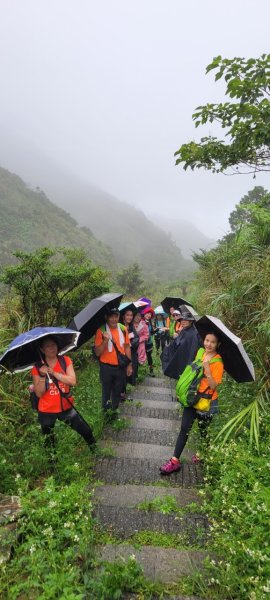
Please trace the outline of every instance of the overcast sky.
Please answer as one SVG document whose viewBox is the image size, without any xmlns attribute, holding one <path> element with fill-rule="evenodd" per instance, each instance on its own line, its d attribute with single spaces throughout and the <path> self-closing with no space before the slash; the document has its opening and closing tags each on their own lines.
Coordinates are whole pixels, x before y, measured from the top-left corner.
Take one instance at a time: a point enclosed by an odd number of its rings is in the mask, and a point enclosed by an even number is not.
<svg viewBox="0 0 270 600">
<path fill-rule="evenodd" d="M 182 143 L 201 137 L 200 129 L 195 130 L 191 116 L 195 107 L 203 103 L 222 100 L 224 96 L 224 82 L 214 83 L 212 74 L 205 76 L 205 68 L 215 55 L 253 57 L 269 51 L 270 4 L 268 0 L 229 0 L 222 2 L 215 0 L 197 0 L 190 2 L 178 0 L 51 0 L 0 0 L 1 15 L 0 24 L 0 80 L 1 84 L 0 105 L 1 165 L 24 176 L 23 159 L 21 165 L 17 153 L 29 152 L 31 147 L 72 174 L 147 212 L 156 212 L 190 220 L 211 238 L 219 238 L 228 230 L 228 214 L 244 194 L 256 184 L 270 188 L 267 174 L 257 176 L 256 180 L 247 175 L 228 177 L 202 172 L 184 172 L 182 168 L 174 166 L 174 153 Z M 32 182 L 38 185 L 33 172 Z"/>
</svg>

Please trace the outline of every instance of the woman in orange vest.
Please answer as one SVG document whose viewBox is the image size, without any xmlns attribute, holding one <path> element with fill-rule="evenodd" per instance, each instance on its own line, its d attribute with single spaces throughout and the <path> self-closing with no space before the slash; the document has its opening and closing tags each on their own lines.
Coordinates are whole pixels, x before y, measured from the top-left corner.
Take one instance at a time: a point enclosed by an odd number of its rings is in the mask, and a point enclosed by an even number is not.
<svg viewBox="0 0 270 600">
<path fill-rule="evenodd" d="M 45 436 L 45 444 L 53 451 L 55 447 L 54 426 L 57 419 L 67 424 L 76 431 L 83 437 L 90 448 L 96 443 L 90 426 L 82 419 L 73 407 L 74 399 L 70 393 L 70 386 L 76 385 L 76 377 L 71 359 L 67 356 L 63 357 L 66 366 L 66 370 L 62 366 L 58 356 L 58 348 L 56 340 L 53 336 L 43 337 L 40 348 L 41 353 L 44 358 L 44 363 L 40 366 L 34 366 L 31 373 L 33 380 L 34 392 L 39 399 L 38 404 L 38 420 L 41 426 L 42 432 Z"/>
</svg>

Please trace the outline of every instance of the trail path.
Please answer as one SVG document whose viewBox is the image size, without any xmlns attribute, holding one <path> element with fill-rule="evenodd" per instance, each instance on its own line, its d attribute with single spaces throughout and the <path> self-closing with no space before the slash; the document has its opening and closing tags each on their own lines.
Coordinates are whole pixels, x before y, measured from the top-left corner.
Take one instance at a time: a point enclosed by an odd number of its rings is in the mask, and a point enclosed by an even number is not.
<svg viewBox="0 0 270 600">
<path fill-rule="evenodd" d="M 120 557 L 127 559 L 130 555 L 134 555 L 143 568 L 145 576 L 152 581 L 166 584 L 178 581 L 181 576 L 191 574 L 202 562 L 206 554 L 203 548 L 207 533 L 207 523 L 205 517 L 199 513 L 185 511 L 182 515 L 175 513 L 165 514 L 158 512 L 138 509 L 138 504 L 158 498 L 172 496 L 176 499 L 178 507 L 185 507 L 192 502 L 200 502 L 196 487 L 202 482 L 202 472 L 200 466 L 191 464 L 192 452 L 187 448 L 183 454 L 184 462 L 182 469 L 169 477 L 162 477 L 159 472 L 159 466 L 171 456 L 178 431 L 180 427 L 180 418 L 177 403 L 172 401 L 168 381 L 164 378 L 146 378 L 133 394 L 133 402 L 121 404 L 121 415 L 128 419 L 129 427 L 116 432 L 112 427 L 106 430 L 103 446 L 111 449 L 114 455 L 97 459 L 95 468 L 97 479 L 103 483 L 95 489 L 96 506 L 95 513 L 102 527 L 117 536 L 119 543 L 106 545 L 101 548 L 101 556 L 104 560 L 113 561 Z M 134 547 L 131 538 L 135 533 L 147 531 L 178 535 L 183 542 L 183 549 L 179 550 L 159 546 L 143 545 Z"/>
</svg>

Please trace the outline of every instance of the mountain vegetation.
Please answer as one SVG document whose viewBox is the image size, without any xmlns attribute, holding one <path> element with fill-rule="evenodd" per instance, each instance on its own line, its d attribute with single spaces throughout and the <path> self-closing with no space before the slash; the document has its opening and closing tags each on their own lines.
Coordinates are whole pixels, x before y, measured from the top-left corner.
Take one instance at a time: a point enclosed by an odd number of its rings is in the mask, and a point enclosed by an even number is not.
<svg viewBox="0 0 270 600">
<path fill-rule="evenodd" d="M 82 248 L 91 260 L 114 274 L 120 269 L 138 263 L 147 279 L 167 281 L 190 278 L 195 268 L 195 263 L 183 258 L 180 250 L 170 238 L 170 236 L 148 220 L 144 214 L 131 206 L 99 191 L 90 190 L 86 196 L 78 190 L 78 195 L 73 191 L 56 203 L 65 205 L 76 220 L 67 212 L 49 200 L 39 188 L 31 189 L 17 176 L 0 167 L 0 227 L 1 239 L 0 246 L 1 254 L 0 265 L 9 264 L 14 250 L 32 251 L 42 247 L 67 247 Z"/>
<path fill-rule="evenodd" d="M 0 265 L 8 264 L 16 259 L 12 257 L 12 253 L 20 250 L 29 252 L 45 246 L 50 247 L 58 246 L 80 248 L 84 250 L 89 258 L 95 263 L 115 271 L 116 265 L 111 250 L 103 243 L 94 236 L 90 229 L 79 227 L 75 220 L 65 211 L 51 202 L 40 189 L 31 190 L 19 177 L 0 167 Z"/>
</svg>

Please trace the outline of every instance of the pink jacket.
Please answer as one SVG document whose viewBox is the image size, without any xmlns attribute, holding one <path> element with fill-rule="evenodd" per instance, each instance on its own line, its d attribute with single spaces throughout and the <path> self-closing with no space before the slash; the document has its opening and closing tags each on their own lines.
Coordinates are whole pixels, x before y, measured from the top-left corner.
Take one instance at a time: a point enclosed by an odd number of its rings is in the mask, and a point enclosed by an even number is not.
<svg viewBox="0 0 270 600">
<path fill-rule="evenodd" d="M 143 321 L 139 321 L 141 322 L 137 325 L 133 324 L 139 336 L 139 344 L 137 352 L 138 356 L 138 361 L 141 365 L 145 363 L 147 359 L 146 353 L 145 342 L 148 340 L 149 336 L 149 330 L 147 324 Z"/>
</svg>

